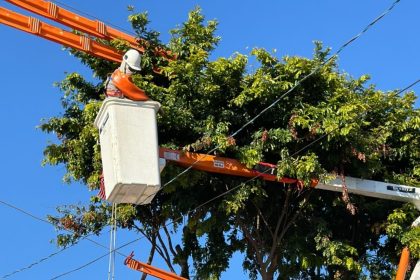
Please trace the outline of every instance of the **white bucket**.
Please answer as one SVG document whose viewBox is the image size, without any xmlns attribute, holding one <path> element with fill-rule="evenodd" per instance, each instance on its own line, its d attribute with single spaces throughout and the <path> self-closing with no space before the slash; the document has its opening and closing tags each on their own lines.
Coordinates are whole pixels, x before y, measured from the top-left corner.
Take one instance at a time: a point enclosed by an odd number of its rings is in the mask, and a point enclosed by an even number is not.
<svg viewBox="0 0 420 280">
<path fill-rule="evenodd" d="M 95 120 L 95 125 L 99 129 L 106 198 L 109 202 L 118 203 L 148 204 L 153 198 L 160 188 L 160 177 L 156 114 L 160 107 L 160 103 L 153 101 L 137 102 L 126 99 L 114 98 L 107 98 L 104 102 Z"/>
</svg>

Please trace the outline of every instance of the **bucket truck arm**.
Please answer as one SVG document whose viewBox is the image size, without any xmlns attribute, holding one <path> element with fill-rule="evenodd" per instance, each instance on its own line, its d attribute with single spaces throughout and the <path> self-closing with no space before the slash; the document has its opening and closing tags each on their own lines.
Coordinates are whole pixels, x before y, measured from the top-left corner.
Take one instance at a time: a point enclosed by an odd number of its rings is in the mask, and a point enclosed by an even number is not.
<svg viewBox="0 0 420 280">
<path fill-rule="evenodd" d="M 128 267 L 134 270 L 139 271 L 158 278 L 160 279 L 167 280 L 188 280 L 173 273 L 162 270 L 154 267 L 145 263 L 140 262 L 134 259 L 133 258 L 134 254 L 133 252 L 125 259 L 124 264 Z"/>
<path fill-rule="evenodd" d="M 3 7 L 0 7 L 0 22 L 11 27 L 33 34 L 54 42 L 67 46 L 103 59 L 119 63 L 122 59 L 122 53 L 110 46 L 98 42 L 85 35 L 78 35 L 46 23 L 41 21 L 37 18 L 27 16 L 14 12 Z M 120 39 L 129 43 L 131 47 L 136 49 L 142 53 L 145 50 L 139 44 L 141 40 L 123 32 L 117 30 L 107 25 L 100 21 L 92 20 L 74 13 L 62 8 L 51 2 L 42 0 L 5 0 L 10 3 L 69 27 L 103 40 L 110 41 L 116 39 Z M 157 48 L 155 53 L 171 60 L 174 55 L 162 49 Z M 156 68 L 155 72 L 160 72 Z M 147 42 L 142 43 L 147 44 Z"/>
<path fill-rule="evenodd" d="M 52 2 L 40 0 L 5 0 L 14 5 L 64 25 L 76 30 L 82 31 L 95 37 L 109 41 L 116 39 L 121 39 L 126 41 L 134 48 L 135 48 L 141 52 L 145 52 L 143 48 L 139 48 L 136 38 L 132 36 L 106 25 L 102 22 L 97 20 L 92 20 L 69 11 L 58 6 Z"/>
<path fill-rule="evenodd" d="M 252 169 L 248 168 L 237 160 L 204 154 L 185 152 L 163 148 L 160 148 L 160 158 L 178 165 L 186 167 L 193 165 L 194 169 L 215 173 L 251 178 L 258 176 L 262 179 L 268 181 L 274 181 L 291 184 L 296 183 L 301 184 L 298 179 L 284 178 L 277 178 L 277 166 L 273 164 L 261 162 Z M 390 183 L 356 178 L 348 177 L 334 179 L 328 182 L 319 182 L 313 179 L 311 186 L 319 189 L 340 192 L 342 192 L 344 183 L 350 193 L 366 196 L 379 198 L 398 201 L 411 202 L 420 210 L 420 188 Z"/>
<path fill-rule="evenodd" d="M 23 15 L 12 11 L 2 7 L 0 7 L 0 22 L 11 27 L 33 34 L 54 42 L 79 50 L 100 58 L 115 62 L 120 62 L 122 58 L 122 54 L 112 47 L 101 44 L 93 40 L 86 36 L 74 34 L 41 21 L 39 19 Z"/>
</svg>

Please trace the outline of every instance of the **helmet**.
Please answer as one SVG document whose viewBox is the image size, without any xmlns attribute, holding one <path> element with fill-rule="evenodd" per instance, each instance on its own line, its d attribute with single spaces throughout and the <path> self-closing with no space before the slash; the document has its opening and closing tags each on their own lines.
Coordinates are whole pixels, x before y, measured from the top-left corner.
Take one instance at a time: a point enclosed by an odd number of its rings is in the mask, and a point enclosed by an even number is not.
<svg viewBox="0 0 420 280">
<path fill-rule="evenodd" d="M 137 70 L 135 71 L 140 71 L 141 69 L 140 65 L 141 57 L 140 53 L 137 50 L 131 49 L 125 53 L 123 57 L 123 61 L 132 69 Z"/>
</svg>

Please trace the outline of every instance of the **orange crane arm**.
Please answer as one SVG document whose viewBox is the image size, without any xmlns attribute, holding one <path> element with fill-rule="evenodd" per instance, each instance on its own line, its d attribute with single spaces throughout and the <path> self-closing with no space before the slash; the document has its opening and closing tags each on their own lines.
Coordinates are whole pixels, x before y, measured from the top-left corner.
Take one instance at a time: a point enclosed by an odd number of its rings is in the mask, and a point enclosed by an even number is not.
<svg viewBox="0 0 420 280">
<path fill-rule="evenodd" d="M 173 273 L 162 270 L 145 263 L 143 263 L 133 259 L 134 254 L 132 253 L 127 257 L 124 262 L 125 265 L 134 270 L 139 271 L 164 280 L 188 280 Z"/>
<path fill-rule="evenodd" d="M 395 280 L 404 280 L 408 269 L 410 258 L 410 253 L 408 248 L 406 246 L 402 251 L 399 263 Z"/>
<path fill-rule="evenodd" d="M 181 166 L 186 167 L 192 166 L 193 169 L 209 172 L 249 178 L 259 177 L 267 181 L 275 181 L 290 184 L 296 183 L 300 185 L 304 184 L 299 180 L 285 177 L 281 178 L 277 178 L 277 166 L 273 164 L 261 162 L 252 169 L 247 168 L 246 166 L 237 160 L 224 157 L 219 157 L 206 154 L 179 151 L 161 147 L 159 150 L 159 157 Z M 317 185 L 318 181 L 314 179 L 311 183 L 311 187 L 315 187 Z"/>
<path fill-rule="evenodd" d="M 49 1 L 39 0 L 5 0 L 8 2 L 34 13 L 50 19 L 59 23 L 80 31 L 84 32 L 93 36 L 110 41 L 114 39 L 121 39 L 127 41 L 131 47 L 136 49 L 142 53 L 145 51 L 143 47 L 139 46 L 138 40 L 147 43 L 143 40 L 135 37 L 111 27 L 98 20 L 92 20 L 69 11 Z M 164 57 L 170 59 L 175 56 L 171 53 L 160 48 L 156 48 L 156 54 Z"/>
<path fill-rule="evenodd" d="M 122 54 L 112 47 L 101 44 L 85 36 L 81 36 L 61 29 L 41 21 L 39 19 L 27 16 L 14 12 L 0 6 L 0 22 L 11 27 L 30 33 L 60 44 L 88 53 L 97 57 L 116 62 L 121 62 L 122 58 Z"/>
<path fill-rule="evenodd" d="M 98 38 L 105 39 L 109 41 L 113 39 L 122 39 L 128 42 L 135 48 L 142 52 L 145 50 L 139 47 L 135 37 L 132 36 L 108 26 L 102 22 L 97 20 L 92 20 L 79 15 L 62 8 L 51 2 L 40 0 L 7 0 L 5 1 L 15 5 L 39 15 L 75 29 L 89 34 Z"/>
</svg>

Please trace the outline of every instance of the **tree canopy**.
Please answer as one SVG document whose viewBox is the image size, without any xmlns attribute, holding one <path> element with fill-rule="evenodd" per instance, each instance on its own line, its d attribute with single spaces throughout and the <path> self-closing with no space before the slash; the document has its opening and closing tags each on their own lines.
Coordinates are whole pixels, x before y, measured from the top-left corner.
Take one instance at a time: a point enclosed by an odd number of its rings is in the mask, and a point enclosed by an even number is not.
<svg viewBox="0 0 420 280">
<path fill-rule="evenodd" d="M 181 276 L 199 279 L 219 279 L 235 252 L 242 252 L 244 268 L 251 278 L 274 279 L 391 279 L 398 261 L 398 252 L 407 245 L 416 259 L 420 256 L 420 229 L 409 226 L 419 214 L 413 205 L 353 195 L 334 193 L 310 187 L 311 178 L 322 180 L 333 174 L 385 181 L 420 187 L 420 112 L 414 105 L 416 98 L 414 91 L 399 95 L 397 90 L 382 91 L 369 84 L 367 75 L 355 78 L 339 69 L 336 58 L 329 60 L 329 50 L 316 41 L 312 58 L 285 56 L 281 58 L 261 48 L 253 49 L 250 54 L 236 53 L 229 57 L 210 58 L 220 39 L 216 34 L 217 21 L 206 21 L 200 9 L 191 11 L 186 22 L 171 31 L 171 40 L 166 44 L 160 42 L 158 32 L 149 29 L 147 14 L 133 14 L 129 18 L 138 37 L 148 41 L 138 41 L 146 49 L 142 62 L 143 71 L 134 77 L 134 82 L 154 100 L 161 103 L 162 109 L 158 116 L 159 146 L 205 153 L 213 150 L 215 154 L 238 159 L 250 168 L 260 161 L 277 163 L 278 175 L 299 179 L 304 184 L 290 184 L 253 180 L 192 170 L 168 185 L 158 193 L 150 205 L 118 205 L 118 226 L 145 236 L 151 242 L 150 263 L 157 253 L 166 261 L 169 270 L 180 272 Z M 64 164 L 67 171 L 64 181 L 82 181 L 92 193 L 92 198 L 83 206 L 72 205 L 62 206 L 48 218 L 61 230 L 57 238 L 58 246 L 67 246 L 92 233 L 99 234 L 109 224 L 111 207 L 96 196 L 102 169 L 98 133 L 92 124 L 104 98 L 104 80 L 118 65 L 72 50 L 74 55 L 91 68 L 98 81 L 93 82 L 77 73 L 70 73 L 57 85 L 62 91 L 63 115 L 47 119 L 41 126 L 42 131 L 56 134 L 59 141 L 46 147 L 44 164 Z M 297 87 L 239 133 L 231 135 L 298 83 Z M 183 168 L 169 164 L 162 173 L 163 184 L 181 172 Z M 170 60 L 157 56 L 156 47 L 165 48 L 175 55 L 177 59 Z M 129 48 L 125 42 L 115 40 L 112 45 L 122 50 Z M 182 235 L 180 244 L 173 243 L 173 235 Z M 316 69 L 315 73 L 299 84 L 300 80 Z M 251 70 L 248 63 L 251 59 L 257 63 Z"/>
</svg>

